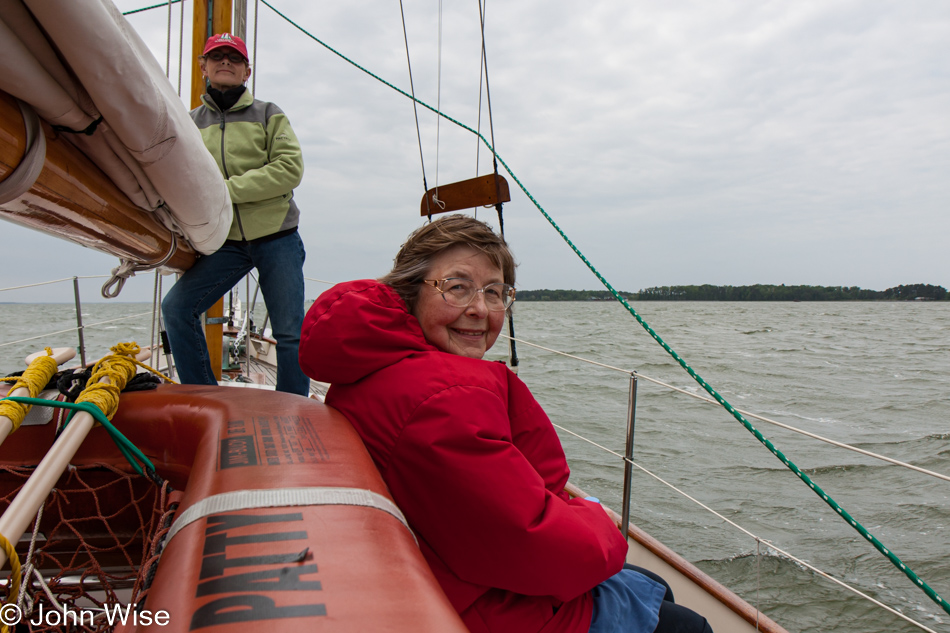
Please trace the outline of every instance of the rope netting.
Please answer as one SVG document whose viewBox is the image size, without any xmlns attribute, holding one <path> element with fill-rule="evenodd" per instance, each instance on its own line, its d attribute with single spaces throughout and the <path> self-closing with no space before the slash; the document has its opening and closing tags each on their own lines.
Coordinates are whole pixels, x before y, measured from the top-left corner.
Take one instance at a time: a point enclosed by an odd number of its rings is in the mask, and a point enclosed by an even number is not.
<svg viewBox="0 0 950 633">
<path fill-rule="evenodd" d="M 33 633 L 64 630 L 88 632 L 111 630 L 104 608 L 141 603 L 147 591 L 147 580 L 153 574 L 158 542 L 170 523 L 172 510 L 168 509 L 168 486 L 157 487 L 148 478 L 126 472 L 106 463 L 78 466 L 70 466 L 47 497 L 32 527 L 16 547 L 22 565 L 22 580 L 18 595 L 9 598 L 18 605 L 24 623 L 34 619 L 41 624 L 28 624 Z M 33 471 L 33 467 L 0 466 L 0 509 L 7 508 Z M 68 614 L 68 621 L 57 625 L 49 618 L 36 617 L 41 608 L 46 613 Z"/>
</svg>

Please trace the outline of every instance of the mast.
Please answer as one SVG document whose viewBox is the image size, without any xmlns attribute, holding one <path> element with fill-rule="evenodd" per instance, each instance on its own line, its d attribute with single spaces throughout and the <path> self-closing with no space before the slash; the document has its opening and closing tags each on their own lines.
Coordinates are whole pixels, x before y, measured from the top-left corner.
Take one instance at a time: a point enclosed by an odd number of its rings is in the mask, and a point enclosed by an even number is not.
<svg viewBox="0 0 950 633">
<path fill-rule="evenodd" d="M 216 33 L 232 32 L 232 20 L 233 8 L 231 0 L 195 0 L 193 14 L 191 100 L 190 105 L 192 109 L 200 105 L 200 99 L 206 90 L 205 81 L 201 74 L 197 59 L 202 55 L 207 38 Z M 243 37 L 243 33 L 236 33 L 239 37 Z"/>
<path fill-rule="evenodd" d="M 198 64 L 198 58 L 203 52 L 207 39 L 215 33 L 232 32 L 232 20 L 233 8 L 231 0 L 195 0 L 193 14 L 191 98 L 190 105 L 192 109 L 201 105 L 201 96 L 206 92 L 206 85 Z M 221 380 L 223 345 L 224 300 L 222 296 L 206 313 L 205 326 L 206 340 L 213 373 L 216 380 Z M 243 38 L 245 21 L 243 14 L 239 24 L 242 32 L 234 33 Z M 237 0 L 245 11 L 246 6 L 243 0 Z"/>
</svg>

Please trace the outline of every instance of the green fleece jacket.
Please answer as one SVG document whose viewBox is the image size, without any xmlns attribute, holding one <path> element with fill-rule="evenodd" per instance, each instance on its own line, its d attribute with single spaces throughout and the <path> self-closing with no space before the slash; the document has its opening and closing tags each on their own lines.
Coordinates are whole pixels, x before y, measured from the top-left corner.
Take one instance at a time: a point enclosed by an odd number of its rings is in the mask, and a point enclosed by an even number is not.
<svg viewBox="0 0 950 633">
<path fill-rule="evenodd" d="M 202 96 L 203 104 L 190 112 L 199 129 L 206 146 L 214 157 L 225 178 L 234 209 L 234 217 L 228 239 L 250 241 L 294 228 L 298 225 L 299 211 L 293 199 L 293 189 L 300 184 L 303 174 L 302 152 L 297 138 L 285 114 L 274 104 L 254 99 L 247 89 L 237 102 L 229 110 L 222 112 L 207 94 Z"/>
</svg>

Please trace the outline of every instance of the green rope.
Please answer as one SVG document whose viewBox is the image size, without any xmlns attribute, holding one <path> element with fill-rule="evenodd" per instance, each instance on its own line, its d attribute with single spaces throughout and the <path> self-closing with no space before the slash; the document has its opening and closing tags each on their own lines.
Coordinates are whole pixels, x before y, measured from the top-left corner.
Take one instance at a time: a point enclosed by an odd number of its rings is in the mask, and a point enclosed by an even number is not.
<svg viewBox="0 0 950 633">
<path fill-rule="evenodd" d="M 728 402 L 700 376 L 659 336 L 639 314 L 609 283 L 573 243 L 521 182 L 503 159 L 481 133 L 436 109 L 366 69 L 322 41 L 275 8 L 266 0 L 261 2 L 305 35 L 345 61 L 380 82 L 439 116 L 477 136 L 494 155 L 522 191 L 575 253 L 606 288 L 628 311 L 657 343 L 666 350 L 693 379 L 781 461 L 846 521 L 920 588 L 930 598 L 950 615 L 950 604 L 921 579 L 894 554 L 817 485 L 751 424 Z"/>
<path fill-rule="evenodd" d="M 142 12 L 149 10 L 168 6 L 169 2 L 164 2 L 162 3 L 138 9 L 135 9 L 123 12 L 122 15 L 124 16 Z M 182 0 L 170 0 L 171 3 L 177 3 L 182 2 Z"/>
<path fill-rule="evenodd" d="M 140 464 L 143 464 L 148 471 L 155 472 L 155 467 L 143 453 L 115 427 L 98 407 L 89 402 L 73 403 L 47 400 L 39 398 L 17 397 L 9 397 L 1 399 L 27 404 L 61 408 L 73 410 L 66 422 L 67 426 L 77 411 L 84 411 L 88 413 L 105 428 L 117 446 L 138 474 L 148 476 Z"/>
</svg>

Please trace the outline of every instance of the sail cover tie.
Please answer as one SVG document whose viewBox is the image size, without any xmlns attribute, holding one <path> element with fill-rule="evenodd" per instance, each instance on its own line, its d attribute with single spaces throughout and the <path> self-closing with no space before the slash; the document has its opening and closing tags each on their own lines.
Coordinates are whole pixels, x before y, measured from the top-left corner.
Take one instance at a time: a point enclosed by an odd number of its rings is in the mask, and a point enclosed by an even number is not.
<svg viewBox="0 0 950 633">
<path fill-rule="evenodd" d="M 81 130 L 75 130 L 67 126 L 57 125 L 52 126 L 55 131 L 73 134 L 82 134 L 88 136 L 92 136 L 95 132 L 99 125 L 103 121 L 103 117 L 101 115 L 85 128 Z"/>
</svg>

